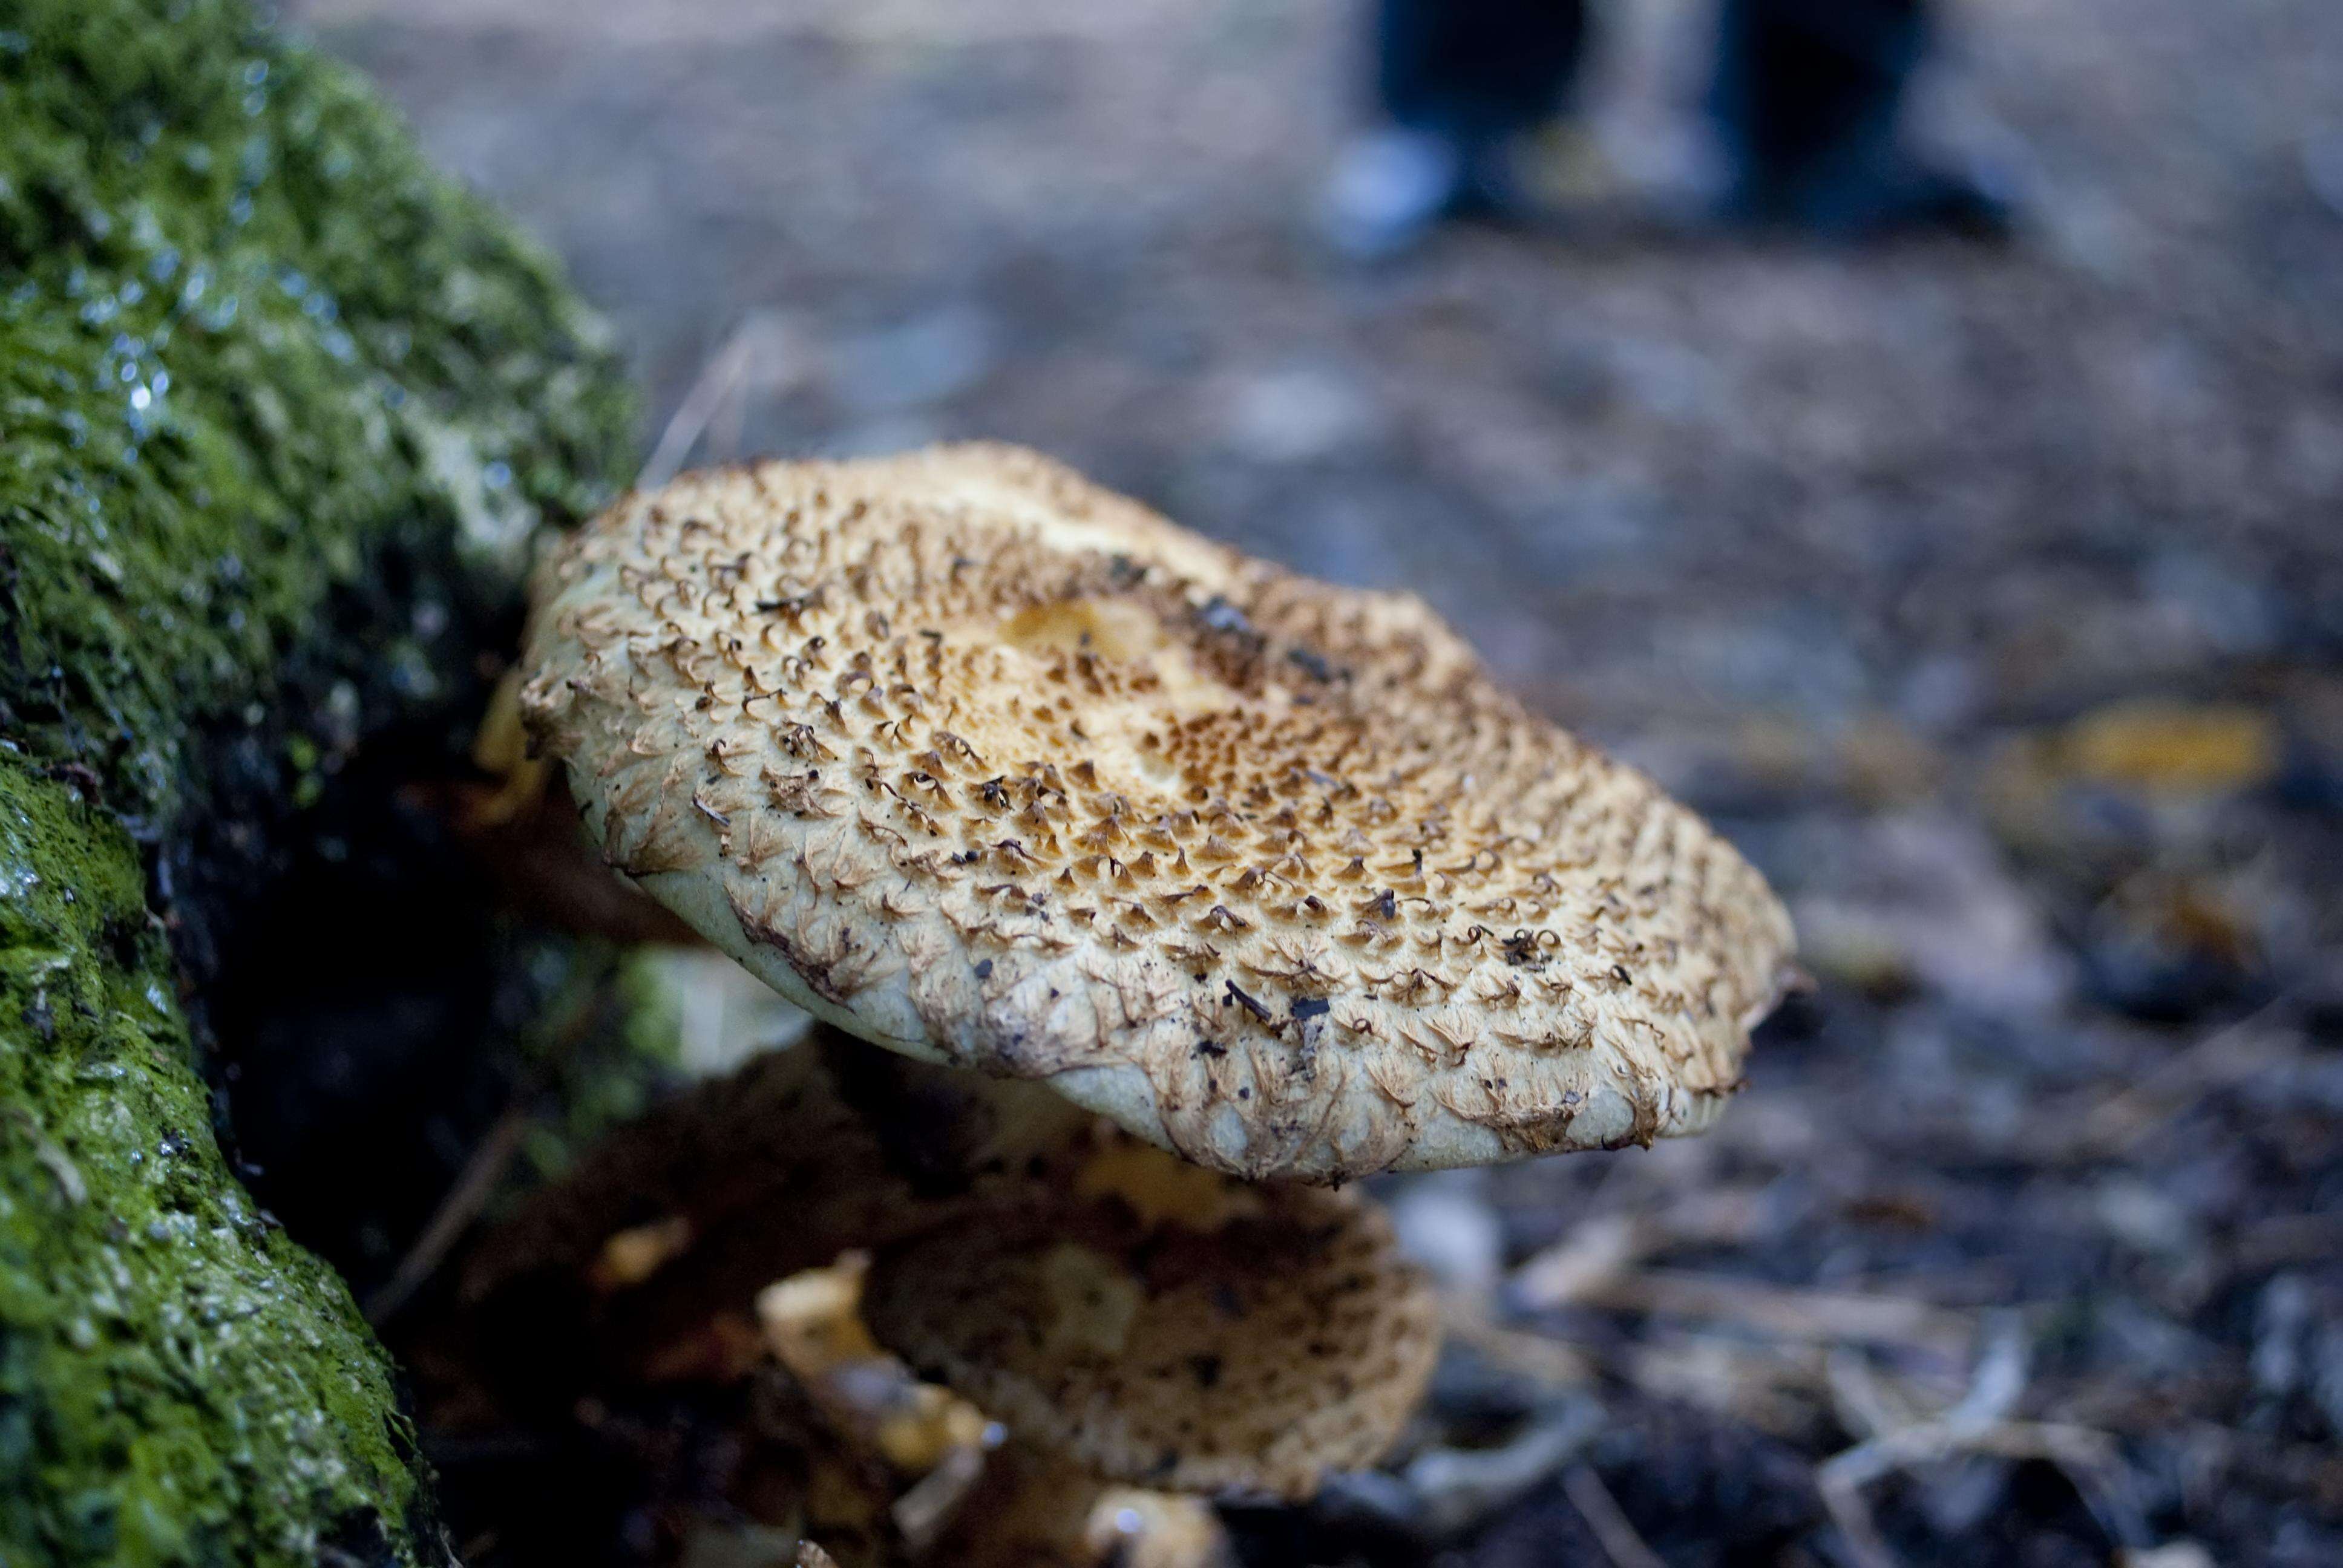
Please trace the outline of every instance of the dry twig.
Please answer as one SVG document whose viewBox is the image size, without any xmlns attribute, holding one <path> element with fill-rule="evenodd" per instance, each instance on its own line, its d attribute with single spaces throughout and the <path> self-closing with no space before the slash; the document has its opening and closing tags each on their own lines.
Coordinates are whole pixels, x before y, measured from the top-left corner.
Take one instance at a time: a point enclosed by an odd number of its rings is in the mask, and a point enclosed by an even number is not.
<svg viewBox="0 0 2343 1568">
<path fill-rule="evenodd" d="M 1428 1526 L 1443 1537 L 1461 1533 L 1532 1491 L 1581 1454 L 1597 1435 L 1605 1421 L 1601 1407 L 1587 1400 L 1577 1400 L 1534 1422 L 1502 1446 L 1470 1450 L 1437 1448 L 1420 1452 L 1408 1463 L 1404 1476 L 1407 1486 L 1424 1501 Z"/>
<path fill-rule="evenodd" d="M 638 488 L 655 488 L 674 477 L 703 436 L 720 417 L 737 435 L 747 383 L 760 367 L 785 366 L 795 351 L 786 322 L 770 311 L 751 311 L 706 362 L 669 421 L 636 482 Z M 779 379 L 767 368 L 768 379 Z"/>
<path fill-rule="evenodd" d="M 1531 1310 L 1545 1310 L 1581 1301 L 1656 1251 L 1661 1241 L 1654 1226 L 1625 1212 L 1594 1216 L 1578 1224 L 1564 1239 L 1529 1258 L 1513 1272 L 1513 1290 L 1522 1305 Z"/>
<path fill-rule="evenodd" d="M 432 1276 L 490 1201 L 520 1148 L 532 1115 L 530 1108 L 559 1065 L 568 1060 L 607 1013 L 611 1002 L 608 996 L 593 995 L 582 1000 L 555 1033 L 537 1068 L 513 1091 L 507 1108 L 469 1157 L 428 1221 L 388 1278 L 363 1302 L 362 1312 L 377 1329 L 395 1316 Z"/>
<path fill-rule="evenodd" d="M 1907 1298 L 1786 1288 L 1726 1276 L 1650 1269 L 1604 1282 L 1591 1291 L 1587 1299 L 1595 1305 L 1656 1315 L 1725 1322 L 1775 1338 L 1805 1342 L 1890 1344 L 1956 1358 L 1974 1339 L 1974 1322 L 1970 1315 Z"/>
<path fill-rule="evenodd" d="M 2117 1540 L 2137 1539 L 2137 1528 L 2119 1494 L 2120 1459 L 2114 1440 L 2106 1433 L 2067 1423 L 2010 1420 L 2027 1382 L 2026 1344 L 2022 1328 L 2014 1318 L 2003 1318 L 1989 1339 L 1967 1390 L 1957 1402 L 1933 1418 L 1896 1422 L 1892 1402 L 1867 1372 L 1846 1364 L 1835 1369 L 1833 1392 L 1840 1397 L 1840 1417 L 1851 1430 L 1874 1433 L 1816 1467 L 1817 1488 L 1861 1568 L 1897 1568 L 1899 1560 L 1876 1526 L 1863 1489 L 1895 1471 L 1966 1454 L 2048 1461 L 2065 1470 Z"/>
<path fill-rule="evenodd" d="M 2209 1091 L 2264 1072 L 2299 1051 L 2299 1034 L 2282 1023 L 2292 1012 L 2295 998 L 2291 991 L 2279 994 L 2249 1014 L 2215 1030 L 2124 1089 L 2097 1102 L 2077 1122 L 2065 1152 L 2072 1159 L 2107 1158 L 2127 1154 Z"/>
<path fill-rule="evenodd" d="M 1451 1296 L 1443 1300 L 1443 1326 L 1449 1341 L 1473 1350 L 1496 1366 L 1555 1392 L 1584 1388 L 1595 1381 L 1595 1368 L 1584 1353 L 1556 1339 L 1537 1332 L 1507 1327 L 1496 1322 L 1479 1302 Z"/>
<path fill-rule="evenodd" d="M 518 1150 L 531 1117 L 524 1096 L 517 1099 L 476 1148 L 425 1227 L 386 1282 L 369 1294 L 364 1305 L 365 1317 L 378 1328 L 395 1316 L 432 1276 L 496 1191 Z"/>
<path fill-rule="evenodd" d="M 1582 1464 L 1570 1467 L 1563 1475 L 1564 1491 L 1597 1538 L 1614 1568 L 1666 1568 L 1661 1558 L 1644 1541 L 1592 1467 Z"/>
</svg>

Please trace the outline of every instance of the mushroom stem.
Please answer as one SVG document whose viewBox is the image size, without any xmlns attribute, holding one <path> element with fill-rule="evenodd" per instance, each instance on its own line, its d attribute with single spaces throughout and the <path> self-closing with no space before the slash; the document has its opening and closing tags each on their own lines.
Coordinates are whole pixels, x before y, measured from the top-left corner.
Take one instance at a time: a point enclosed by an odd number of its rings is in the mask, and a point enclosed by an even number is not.
<svg viewBox="0 0 2343 1568">
<path fill-rule="evenodd" d="M 981 1477 L 963 1498 L 930 1553 L 930 1561 L 958 1568 L 1228 1568 L 1233 1554 L 1225 1532 L 1211 1506 L 1196 1497 L 1113 1485 L 1031 1444 L 1011 1442 L 989 1456 Z"/>
</svg>

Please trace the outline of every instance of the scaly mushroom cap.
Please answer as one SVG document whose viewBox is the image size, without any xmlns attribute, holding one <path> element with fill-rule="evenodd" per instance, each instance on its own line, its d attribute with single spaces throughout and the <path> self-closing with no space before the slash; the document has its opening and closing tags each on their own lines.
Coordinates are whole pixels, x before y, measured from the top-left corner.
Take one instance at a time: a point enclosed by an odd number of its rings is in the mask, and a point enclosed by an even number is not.
<svg viewBox="0 0 2343 1568">
<path fill-rule="evenodd" d="M 1170 1154 L 1127 1140 L 1095 1154 L 1062 1200 L 971 1217 L 880 1252 L 864 1287 L 863 1316 L 877 1341 L 1005 1423 L 1013 1439 L 1065 1455 L 1103 1478 L 1177 1491 L 1308 1497 L 1330 1471 L 1371 1465 L 1391 1445 L 1425 1386 L 1441 1341 L 1435 1300 L 1423 1279 L 1401 1260 L 1386 1217 L 1353 1193 L 1288 1184 L 1252 1186 L 1179 1162 Z"/>
<path fill-rule="evenodd" d="M 1343 1177 L 1642 1141 L 1708 1125 L 1738 1082 L 1749 1030 L 1776 1000 L 1792 939 L 1782 906 L 1734 849 L 1645 779 L 1524 711 L 1419 600 L 1323 585 L 1210 543 L 1031 453 L 975 446 L 853 463 L 785 463 L 698 475 L 628 499 L 567 545 L 540 580 L 522 708 L 536 740 L 561 759 L 608 860 L 792 1000 L 864 1039 L 924 1059 L 1051 1082 L 1064 1095 L 1196 1161 L 1245 1176 Z"/>
</svg>

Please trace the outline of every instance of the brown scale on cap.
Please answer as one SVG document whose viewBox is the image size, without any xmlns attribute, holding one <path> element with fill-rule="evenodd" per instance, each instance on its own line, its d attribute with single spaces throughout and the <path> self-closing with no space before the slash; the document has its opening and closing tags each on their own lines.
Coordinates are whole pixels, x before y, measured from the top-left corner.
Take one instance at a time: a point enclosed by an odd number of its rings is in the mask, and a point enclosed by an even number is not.
<svg viewBox="0 0 2343 1568">
<path fill-rule="evenodd" d="M 1322 585 L 1202 539 L 1031 453 L 980 446 L 867 462 L 782 464 L 699 475 L 627 500 L 565 547 L 540 581 L 522 706 L 537 743 L 560 758 L 608 860 L 788 997 L 862 1038 L 928 1060 L 1034 1079 L 1197 1161 L 1242 1175 L 1332 1179 L 1634 1142 L 1705 1127 L 1737 1084 L 1750 1028 L 1777 999 L 1792 940 L 1785 911 L 1738 853 L 1644 778 L 1524 711 L 1417 599 Z"/>
</svg>

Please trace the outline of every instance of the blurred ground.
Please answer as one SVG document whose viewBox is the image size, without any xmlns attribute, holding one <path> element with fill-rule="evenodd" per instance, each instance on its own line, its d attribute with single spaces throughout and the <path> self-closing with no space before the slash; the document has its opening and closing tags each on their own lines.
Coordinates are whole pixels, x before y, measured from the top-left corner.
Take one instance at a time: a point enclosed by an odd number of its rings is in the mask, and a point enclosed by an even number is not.
<svg viewBox="0 0 2343 1568">
<path fill-rule="evenodd" d="M 1350 112 L 1353 6 L 1124 0 L 310 0 L 297 17 L 387 85 L 437 155 L 532 223 L 618 324 L 664 420 L 728 343 L 748 343 L 697 456 L 886 449 L 950 435 L 1028 441 L 1207 530 L 1330 578 L 1422 591 L 1541 706 L 1652 769 L 1733 832 L 1794 901 L 1822 988 L 1767 1030 L 1745 1101 L 1711 1140 L 1424 1183 L 1395 1195 L 1408 1221 L 1504 1328 L 1453 1356 L 1422 1450 L 1510 1455 L 1503 1485 L 1416 1462 L 1306 1516 L 1247 1520 L 1259 1562 L 1600 1563 L 1592 1476 L 1668 1563 L 2343 1563 L 2343 20 L 2328 0 L 1980 0 L 1953 6 L 1954 52 L 1922 107 L 1937 132 L 2013 159 L 2031 187 L 2032 232 L 2007 253 L 1932 243 L 1851 255 L 1693 236 L 1635 218 L 1636 196 L 1695 175 L 1701 150 L 1672 112 L 1697 83 L 1701 8 L 1670 0 L 1615 7 L 1584 232 L 1540 238 L 1460 231 L 1391 270 L 1345 271 L 1308 244 L 1307 202 Z"/>
</svg>

